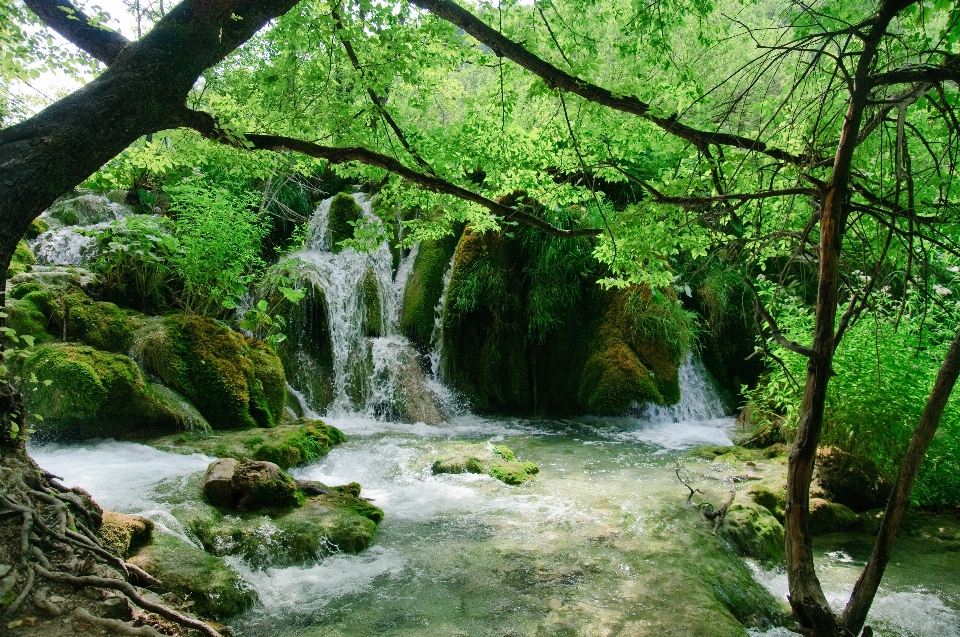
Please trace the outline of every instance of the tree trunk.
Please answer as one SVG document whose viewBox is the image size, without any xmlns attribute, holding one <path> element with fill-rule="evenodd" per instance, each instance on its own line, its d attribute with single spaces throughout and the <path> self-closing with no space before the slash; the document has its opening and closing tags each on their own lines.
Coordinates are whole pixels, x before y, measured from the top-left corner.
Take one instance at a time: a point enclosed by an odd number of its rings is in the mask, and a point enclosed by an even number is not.
<svg viewBox="0 0 960 637">
<path fill-rule="evenodd" d="M 862 628 L 888 562 L 902 516 L 909 502 L 909 496 L 930 443 L 939 426 L 944 409 L 960 374 L 960 332 L 958 332 L 948 351 L 916 428 L 913 434 L 891 494 L 889 498 L 873 552 L 855 586 L 842 616 L 842 625 L 854 635 Z"/>
<path fill-rule="evenodd" d="M 834 354 L 840 253 L 845 229 L 852 162 L 859 131 L 872 86 L 869 76 L 875 62 L 877 48 L 890 22 L 897 13 L 910 4 L 911 0 L 884 0 L 869 31 L 863 40 L 863 50 L 858 61 L 831 176 L 822 197 L 823 205 L 820 223 L 820 249 L 819 282 L 813 339 L 796 438 L 788 459 L 785 542 L 790 604 L 802 627 L 818 636 L 831 637 L 843 634 L 816 577 L 809 527 L 809 491 L 822 427 L 826 395 Z"/>
</svg>

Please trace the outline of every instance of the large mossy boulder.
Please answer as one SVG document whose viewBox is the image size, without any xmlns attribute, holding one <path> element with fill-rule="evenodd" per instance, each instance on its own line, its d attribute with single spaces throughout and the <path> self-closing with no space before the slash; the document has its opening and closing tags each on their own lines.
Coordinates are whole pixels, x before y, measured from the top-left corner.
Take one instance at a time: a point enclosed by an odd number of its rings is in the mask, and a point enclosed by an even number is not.
<svg viewBox="0 0 960 637">
<path fill-rule="evenodd" d="M 167 317 L 148 334 L 142 336 L 140 355 L 148 371 L 156 374 L 168 385 L 188 398 L 215 429 L 275 426 L 283 416 L 286 398 L 285 377 L 281 361 L 267 345 L 226 328 L 211 319 L 197 315 L 175 314 Z"/>
<path fill-rule="evenodd" d="M 400 330 L 417 345 L 422 348 L 430 348 L 436 321 L 436 309 L 443 293 L 444 278 L 457 245 L 457 237 L 452 234 L 438 240 L 426 240 L 420 243 L 404 292 L 400 320 Z"/>
<path fill-rule="evenodd" d="M 360 485 L 355 483 L 332 488 L 317 482 L 296 481 L 297 487 L 305 496 L 301 506 L 295 507 L 265 509 L 258 511 L 237 512 L 196 504 L 175 509 L 173 513 L 210 552 L 217 555 L 235 555 L 241 557 L 254 568 L 274 567 L 308 563 L 333 552 L 360 552 L 372 544 L 378 525 L 383 520 L 383 511 L 360 497 Z"/>
<path fill-rule="evenodd" d="M 662 293 L 636 286 L 623 290 L 602 290 L 589 260 L 589 243 L 544 243 L 557 240 L 494 232 L 480 233 L 467 226 L 457 246 L 443 313 L 445 377 L 478 411 L 495 412 L 569 414 L 578 413 L 623 414 L 635 403 L 675 404 L 680 398 L 678 367 L 693 335 L 690 320 L 670 290 Z"/>
<path fill-rule="evenodd" d="M 344 193 L 339 193 L 331 199 L 328 218 L 328 228 L 331 244 L 331 251 L 335 253 L 340 252 L 342 248 L 338 246 L 339 241 L 354 238 L 354 227 L 351 223 L 355 224 L 363 218 L 363 210 L 351 195 Z"/>
<path fill-rule="evenodd" d="M 26 384 L 23 389 L 28 411 L 42 416 L 44 420 L 34 423 L 39 438 L 81 438 L 114 437 L 125 438 L 173 432 L 195 425 L 179 406 L 170 402 L 147 381 L 134 361 L 125 355 L 100 351 L 91 347 L 66 344 L 48 344 L 39 348 L 23 362 L 24 378 L 36 378 L 37 382 Z"/>
<path fill-rule="evenodd" d="M 512 450 L 503 445 L 464 443 L 451 443 L 444 446 L 431 466 L 432 474 L 444 474 L 471 473 L 489 475 L 509 485 L 520 485 L 532 479 L 539 471 L 539 467 L 534 462 L 520 462 Z"/>
<path fill-rule="evenodd" d="M 346 436 L 338 429 L 319 420 L 300 418 L 292 422 L 287 421 L 271 429 L 219 430 L 214 436 L 181 434 L 166 436 L 152 440 L 147 443 L 161 450 L 185 453 L 199 453 L 220 458 L 232 458 L 236 460 L 247 458 L 272 462 L 284 470 L 311 462 L 324 456 L 336 445 L 346 441 Z"/>
<path fill-rule="evenodd" d="M 247 610 L 256 603 L 258 596 L 242 578 L 228 566 L 222 557 L 214 555 L 165 533 L 156 533 L 152 541 L 127 560 L 160 580 L 166 589 L 194 603 L 193 611 L 202 616 L 222 620 L 235 616 Z"/>
<path fill-rule="evenodd" d="M 122 203 L 115 201 L 104 195 L 98 194 L 87 193 L 59 199 L 46 211 L 45 216 L 54 219 L 64 226 L 85 226 L 121 218 L 132 213 L 132 209 Z"/>
</svg>

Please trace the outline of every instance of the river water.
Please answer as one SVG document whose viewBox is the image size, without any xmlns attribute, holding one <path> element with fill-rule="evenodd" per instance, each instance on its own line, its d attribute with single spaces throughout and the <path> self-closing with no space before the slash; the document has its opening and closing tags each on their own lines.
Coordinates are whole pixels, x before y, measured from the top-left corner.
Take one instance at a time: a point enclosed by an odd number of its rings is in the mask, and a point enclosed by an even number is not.
<svg viewBox="0 0 960 637">
<path fill-rule="evenodd" d="M 443 426 L 391 423 L 359 417 L 328 418 L 350 438 L 319 462 L 294 470 L 295 476 L 335 484 L 356 481 L 386 514 L 373 547 L 359 555 L 337 554 L 296 567 L 255 570 L 236 558 L 231 563 L 258 592 L 261 603 L 229 624 L 239 636 L 484 635 L 655 635 L 637 627 L 664 624 L 663 609 L 638 606 L 636 591 L 658 567 L 642 547 L 664 523 L 658 517 L 664 506 L 682 502 L 684 494 L 671 469 L 681 451 L 702 444 L 729 444 L 733 420 L 685 404 L 633 418 L 536 421 L 459 416 Z M 200 455 L 174 455 L 129 442 L 104 441 L 78 446 L 35 447 L 30 452 L 42 467 L 64 477 L 65 484 L 83 486 L 106 508 L 144 515 L 156 521 L 161 532 L 184 533 L 167 512 L 167 498 L 213 459 Z M 951 637 L 960 635 L 960 583 L 956 579 L 957 555 L 919 556 L 892 566 L 871 618 L 883 636 Z M 464 440 L 505 442 L 523 460 L 535 460 L 542 470 L 536 480 L 521 487 L 508 486 L 484 475 L 431 475 L 430 462 L 446 443 Z M 828 592 L 840 603 L 855 578 L 863 547 L 844 547 L 844 537 L 819 548 L 820 573 Z M 785 598 L 785 575 L 756 567 L 755 576 L 779 597 Z M 775 628 L 750 634 L 777 637 L 793 634 Z M 686 385 L 700 377 L 696 369 L 687 369 Z M 704 399 L 695 386 L 687 394 Z M 675 422 L 690 413 L 701 418 Z"/>
</svg>

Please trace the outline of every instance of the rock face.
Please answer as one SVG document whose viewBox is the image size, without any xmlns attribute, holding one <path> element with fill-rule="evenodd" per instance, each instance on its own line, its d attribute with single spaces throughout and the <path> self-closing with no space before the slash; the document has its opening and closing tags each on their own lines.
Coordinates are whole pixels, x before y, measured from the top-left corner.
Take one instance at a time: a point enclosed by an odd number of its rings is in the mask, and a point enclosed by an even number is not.
<svg viewBox="0 0 960 637">
<path fill-rule="evenodd" d="M 142 360 L 147 370 L 158 375 L 164 383 L 189 398 L 214 429 L 260 426 L 273 427 L 282 419 L 286 400 L 285 375 L 279 357 L 265 344 L 223 327 L 211 319 L 194 315 L 175 314 L 166 317 L 154 332 L 144 335 L 140 348 Z"/>
<path fill-rule="evenodd" d="M 450 473 L 472 473 L 489 475 L 509 485 L 519 485 L 533 478 L 539 471 L 539 467 L 533 462 L 520 462 L 512 451 L 504 445 L 491 445 L 464 443 L 452 443 L 445 446 L 432 465 L 433 474 Z"/>
<path fill-rule="evenodd" d="M 201 491 L 210 503 L 221 508 L 231 508 L 241 511 L 255 511 L 263 508 L 278 509 L 288 508 L 302 505 L 304 498 L 293 479 L 272 462 L 244 460 L 238 461 L 232 458 L 225 458 L 214 461 L 208 468 L 201 482 Z"/>
<path fill-rule="evenodd" d="M 589 242 L 575 241 L 565 242 L 529 235 L 520 229 L 517 236 L 491 232 L 480 234 L 467 227 L 457 246 L 443 314 L 446 379 L 480 411 L 524 413 L 623 413 L 635 402 L 674 403 L 679 400 L 678 368 L 689 336 L 689 320 L 671 297 L 645 289 L 603 290 L 596 284 L 599 273 L 592 273 Z"/>
</svg>

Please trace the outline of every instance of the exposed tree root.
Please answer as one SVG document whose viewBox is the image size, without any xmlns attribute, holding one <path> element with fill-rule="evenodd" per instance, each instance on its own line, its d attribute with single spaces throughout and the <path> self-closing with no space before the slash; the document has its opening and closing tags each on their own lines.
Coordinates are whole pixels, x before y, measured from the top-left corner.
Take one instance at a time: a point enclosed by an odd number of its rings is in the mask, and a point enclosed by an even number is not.
<svg viewBox="0 0 960 637">
<path fill-rule="evenodd" d="M 159 581 L 106 548 L 92 529 L 99 528 L 102 512 L 83 491 L 69 489 L 57 482 L 57 477 L 39 469 L 27 455 L 22 443 L 3 441 L 0 445 L 0 538 L 0 611 L 5 622 L 27 613 L 25 606 L 32 606 L 45 621 L 62 622 L 99 627 L 115 634 L 142 637 L 159 637 L 164 634 L 150 625 L 138 626 L 113 618 L 98 617 L 89 610 L 96 610 L 94 603 L 77 594 L 90 590 L 89 599 L 102 601 L 106 590 L 115 591 L 126 603 L 167 620 L 185 631 L 194 631 L 206 637 L 221 637 L 220 633 L 208 624 L 147 598 L 136 586 L 159 586 Z M 164 623 L 157 619 L 159 629 L 164 630 Z"/>
</svg>

